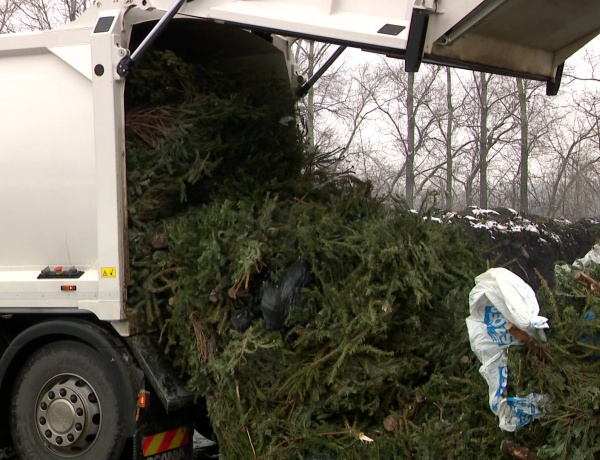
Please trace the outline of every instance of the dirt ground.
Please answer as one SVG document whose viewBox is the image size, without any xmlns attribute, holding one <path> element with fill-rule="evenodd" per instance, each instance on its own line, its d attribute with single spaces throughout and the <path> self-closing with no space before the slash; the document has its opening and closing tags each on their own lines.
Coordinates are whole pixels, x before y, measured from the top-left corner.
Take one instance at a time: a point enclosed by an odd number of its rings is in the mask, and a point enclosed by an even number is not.
<svg viewBox="0 0 600 460">
<path fill-rule="evenodd" d="M 520 215 L 510 208 L 499 208 L 486 210 L 473 207 L 458 213 L 438 213 L 437 218 L 444 222 L 461 222 L 466 234 L 475 238 L 485 248 L 484 255 L 490 267 L 504 267 L 523 278 L 536 292 L 542 282 L 535 270 L 551 285 L 553 284 L 554 264 L 560 260 L 570 264 L 587 253 L 600 238 L 600 222 L 592 219 L 584 219 L 573 223 L 563 219 L 551 219 L 530 215 Z"/>
</svg>

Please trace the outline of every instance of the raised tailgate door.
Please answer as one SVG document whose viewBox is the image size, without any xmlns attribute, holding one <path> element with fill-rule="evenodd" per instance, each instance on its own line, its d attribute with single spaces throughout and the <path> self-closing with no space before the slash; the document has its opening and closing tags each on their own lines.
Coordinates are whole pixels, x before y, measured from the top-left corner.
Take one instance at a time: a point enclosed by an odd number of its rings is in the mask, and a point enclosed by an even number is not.
<svg viewBox="0 0 600 460">
<path fill-rule="evenodd" d="M 545 80 L 554 80 L 558 66 L 600 32 L 600 2 L 596 0 L 332 0 L 195 0 L 184 4 L 180 11 L 181 15 L 202 18 L 285 35 L 347 45 L 406 59 L 408 70 L 417 70 L 421 61 Z M 167 11 L 174 0 L 152 0 L 153 7 Z"/>
</svg>

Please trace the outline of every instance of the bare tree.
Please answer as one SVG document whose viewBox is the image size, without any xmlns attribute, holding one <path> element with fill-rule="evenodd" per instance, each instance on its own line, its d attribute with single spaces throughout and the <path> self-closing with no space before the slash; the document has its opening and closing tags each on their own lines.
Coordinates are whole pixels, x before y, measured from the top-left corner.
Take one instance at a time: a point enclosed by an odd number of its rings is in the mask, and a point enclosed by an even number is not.
<svg viewBox="0 0 600 460">
<path fill-rule="evenodd" d="M 13 32 L 12 22 L 14 14 L 17 9 L 17 4 L 12 0 L 0 0 L 0 34 L 6 33 Z"/>
<path fill-rule="evenodd" d="M 479 95 L 480 109 L 479 142 L 479 168 L 480 190 L 480 207 L 484 208 L 488 208 L 488 193 L 487 170 L 488 152 L 489 148 L 488 137 L 488 128 L 487 123 L 489 107 L 488 104 L 488 86 L 489 80 L 485 73 L 480 72 L 479 76 L 480 78 Z"/>
<path fill-rule="evenodd" d="M 517 78 L 516 83 L 519 112 L 514 114 L 519 127 L 520 134 L 519 139 L 519 179 L 515 178 L 512 182 L 519 184 L 518 195 L 519 208 L 522 213 L 529 213 L 529 193 L 530 172 L 529 164 L 532 156 L 536 150 L 544 144 L 552 124 L 559 118 L 551 98 L 540 94 L 544 84 L 539 82 Z"/>
<path fill-rule="evenodd" d="M 492 161 L 506 144 L 510 142 L 516 124 L 513 118 L 514 108 L 509 105 L 514 103 L 514 87 L 510 86 L 509 81 L 506 77 L 495 76 L 474 72 L 471 79 L 461 79 L 465 98 L 465 114 L 464 129 L 469 137 L 474 141 L 469 161 L 464 161 L 461 166 L 463 170 L 462 179 L 455 179 L 464 185 L 465 193 L 465 202 L 467 206 L 471 206 L 475 197 L 475 180 L 479 175 L 479 203 L 481 207 L 488 207 L 489 189 L 490 185 L 488 168 Z"/>
<path fill-rule="evenodd" d="M 580 61 L 580 63 L 576 68 L 569 64 L 568 60 L 563 75 L 563 84 L 561 84 L 561 89 L 565 82 L 574 81 L 596 84 L 600 83 L 600 56 L 597 51 L 600 44 L 600 37 L 596 37 L 589 45 L 584 48 L 578 53 Z"/>
<path fill-rule="evenodd" d="M 368 64 L 354 62 L 350 59 L 341 59 L 325 73 L 303 99 L 299 101 L 299 107 L 306 137 L 309 156 L 307 174 L 319 169 L 327 169 L 330 173 L 345 174 L 352 171 L 360 162 L 354 158 L 365 153 L 365 145 L 362 129 L 375 108 L 371 101 L 374 88 L 378 86 L 377 75 Z M 330 45 L 304 41 L 297 41 L 295 53 L 301 69 L 307 80 L 313 76 L 316 71 L 334 52 Z"/>
<path fill-rule="evenodd" d="M 558 98 L 548 98 L 540 93 L 540 82 L 445 69 L 445 76 L 438 68 L 425 65 L 417 75 L 404 73 L 398 61 L 382 59 L 380 64 L 344 62 L 330 71 L 315 88 L 314 95 L 303 103 L 315 117 L 305 121 L 308 131 L 314 132 L 312 144 L 319 163 L 334 171 L 355 171 L 363 178 L 373 180 L 382 197 L 400 192 L 405 194 L 407 203 L 416 206 L 425 190 L 438 190 L 444 198 L 446 208 L 451 209 L 477 202 L 482 206 L 510 206 L 521 210 L 557 215 L 564 209 L 574 215 L 590 213 L 600 190 L 599 125 L 595 108 L 600 100 L 593 70 L 586 82 L 586 100 L 578 102 L 580 96 L 568 99 L 572 89 L 568 75 Z M 318 53 L 317 44 L 312 48 L 305 43 L 304 49 L 313 54 Z M 308 74 L 319 66 L 315 61 Z M 332 52 L 326 48 L 323 58 Z"/>
<path fill-rule="evenodd" d="M 600 159 L 597 155 L 588 156 L 589 141 L 597 136 L 598 120 L 579 119 L 572 122 L 567 120 L 560 127 L 560 131 L 555 130 L 550 142 L 556 160 L 549 162 L 546 172 L 549 178 L 549 196 L 547 196 L 547 203 L 546 216 L 556 217 L 560 211 L 563 215 L 573 215 L 566 206 L 567 195 L 571 188 L 578 178 L 578 174 L 597 163 Z"/>
<path fill-rule="evenodd" d="M 388 194 L 393 194 L 398 183 L 404 178 L 405 196 L 408 206 L 414 206 L 418 193 L 423 189 L 432 172 L 429 159 L 436 142 L 436 137 L 433 133 L 437 128 L 436 118 L 431 114 L 437 112 L 433 107 L 433 89 L 440 67 L 423 66 L 418 74 L 405 73 L 397 61 L 382 60 L 381 68 L 383 73 L 381 85 L 373 96 L 373 100 L 383 118 L 378 127 L 378 134 L 389 140 L 389 145 L 393 151 L 386 154 L 395 159 L 395 170 L 390 176 L 388 187 Z M 427 175 L 419 181 L 416 178 L 423 173 Z M 435 170 L 439 170 L 446 162 L 442 161 Z"/>
<path fill-rule="evenodd" d="M 32 30 L 45 30 L 50 29 L 64 23 L 74 20 L 85 11 L 91 2 L 90 0 L 13 0 L 19 13 L 14 15 L 14 19 L 19 29 Z"/>
<path fill-rule="evenodd" d="M 446 210 L 453 210 L 453 165 L 452 136 L 454 120 L 454 109 L 452 101 L 452 73 L 450 67 L 446 67 L 446 73 L 447 89 L 446 93 L 447 115 L 447 122 L 445 138 L 446 150 L 446 185 L 445 192 Z"/>
<path fill-rule="evenodd" d="M 527 115 L 527 98 L 523 81 L 521 78 L 517 78 L 518 97 L 520 113 L 520 124 L 521 138 L 520 143 L 521 159 L 520 168 L 521 172 L 520 183 L 520 211 L 525 213 L 529 211 L 528 196 L 528 183 L 529 177 L 528 168 L 529 146 L 528 133 L 529 135 L 529 121 Z"/>
<path fill-rule="evenodd" d="M 443 198 L 443 206 L 449 210 L 454 209 L 456 192 L 455 187 L 455 162 L 459 160 L 458 165 L 459 169 L 463 168 L 464 161 L 462 157 L 467 150 L 473 146 L 475 139 L 467 133 L 465 126 L 472 119 L 472 110 L 465 103 L 465 98 L 460 85 L 454 85 L 452 78 L 453 71 L 447 66 L 445 72 L 445 83 L 439 78 L 432 88 L 432 100 L 426 107 L 435 121 L 437 128 L 428 134 L 435 143 L 428 146 L 428 161 L 426 165 L 418 165 L 422 178 L 417 190 L 418 194 L 425 188 L 438 190 Z M 465 184 L 459 179 L 458 184 Z M 432 181 L 429 185 L 426 181 Z"/>
<path fill-rule="evenodd" d="M 302 71 L 306 82 L 313 77 L 317 66 L 324 61 L 330 48 L 330 44 L 317 43 L 312 40 L 297 40 L 295 43 L 295 59 Z M 309 91 L 303 104 L 306 135 L 309 148 L 314 149 L 315 145 L 315 119 L 316 115 L 315 100 L 315 89 L 313 86 Z"/>
<path fill-rule="evenodd" d="M 405 198 L 408 206 L 412 208 L 414 205 L 414 193 L 415 173 L 414 169 L 415 153 L 415 117 L 414 94 L 414 78 L 415 74 L 412 72 L 407 72 L 407 91 L 406 96 L 407 118 L 407 130 L 406 153 L 405 188 Z"/>
</svg>

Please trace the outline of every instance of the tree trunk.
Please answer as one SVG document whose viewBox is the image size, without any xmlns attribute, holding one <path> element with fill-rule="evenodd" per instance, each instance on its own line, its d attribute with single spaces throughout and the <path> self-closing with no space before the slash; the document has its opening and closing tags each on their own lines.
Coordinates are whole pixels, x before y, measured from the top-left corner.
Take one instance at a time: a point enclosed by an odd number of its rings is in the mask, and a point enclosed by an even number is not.
<svg viewBox="0 0 600 460">
<path fill-rule="evenodd" d="M 452 87 L 451 82 L 451 71 L 450 67 L 446 67 L 447 85 L 447 106 L 448 112 L 446 142 L 446 189 L 445 193 L 446 197 L 446 209 L 451 211 L 453 207 L 453 168 L 452 145 L 452 135 L 454 112 L 452 104 L 452 95 L 451 91 Z"/>
<path fill-rule="evenodd" d="M 414 104 L 414 72 L 408 72 L 407 101 L 407 150 L 406 173 L 406 191 L 405 195 L 407 204 L 411 209 L 414 205 L 414 166 L 415 144 L 415 127 Z"/>
<path fill-rule="evenodd" d="M 487 98 L 488 88 L 488 82 L 485 73 L 480 72 L 480 146 L 479 157 L 480 169 L 479 173 L 480 179 L 480 207 L 484 209 L 488 207 L 487 170 L 488 140 L 487 117 L 488 119 L 488 102 Z"/>
<path fill-rule="evenodd" d="M 307 116 L 306 123 L 308 147 L 312 155 L 315 145 L 314 126 L 315 121 L 314 104 L 314 91 L 311 87 L 307 95 Z M 310 41 L 309 44 L 307 77 L 308 80 L 313 77 L 315 68 L 315 45 L 314 41 Z"/>
<path fill-rule="evenodd" d="M 521 213 L 529 213 L 528 202 L 528 166 L 529 146 L 528 135 L 529 129 L 527 113 L 527 100 L 523 80 L 517 77 L 518 96 L 520 111 L 521 143 L 520 141 L 521 157 L 520 198 L 520 209 Z"/>
<path fill-rule="evenodd" d="M 473 191 L 473 185 L 478 172 L 477 168 L 475 166 L 467 177 L 465 185 L 466 201 L 466 208 L 473 206 L 473 200 L 474 196 Z"/>
</svg>

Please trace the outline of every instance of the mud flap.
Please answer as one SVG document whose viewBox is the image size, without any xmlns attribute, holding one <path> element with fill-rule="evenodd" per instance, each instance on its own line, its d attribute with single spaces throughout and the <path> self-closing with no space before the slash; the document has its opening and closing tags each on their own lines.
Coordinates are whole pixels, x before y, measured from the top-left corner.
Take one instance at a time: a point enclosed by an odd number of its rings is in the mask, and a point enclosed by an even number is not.
<svg viewBox="0 0 600 460">
<path fill-rule="evenodd" d="M 135 436 L 135 441 L 134 460 L 188 460 L 192 458 L 194 428 L 192 423 L 181 420 L 180 422 L 148 424 L 138 430 Z"/>
</svg>

